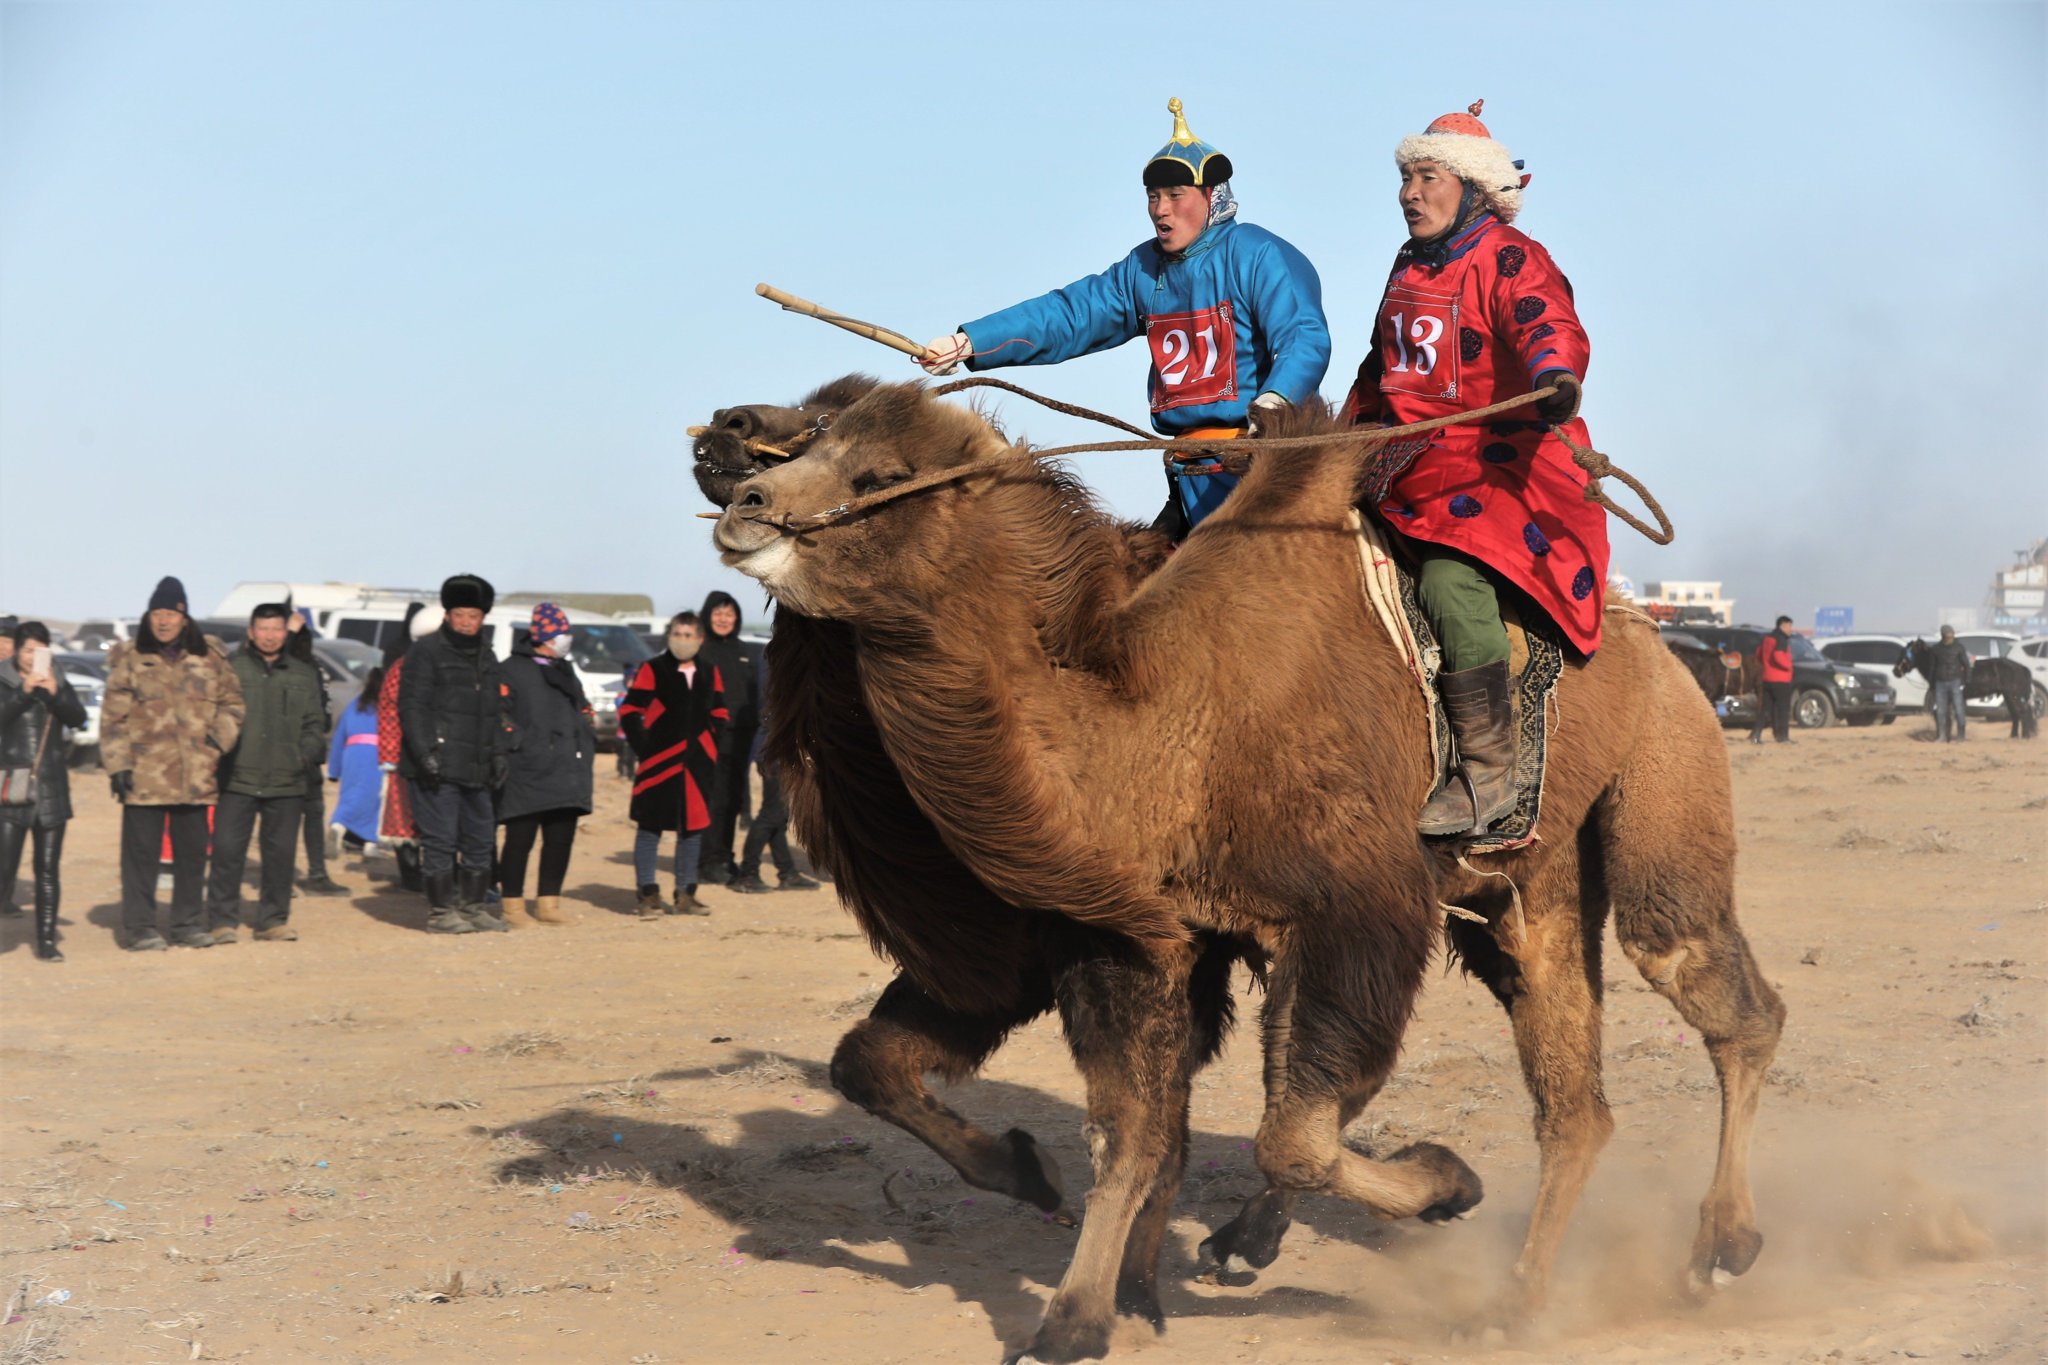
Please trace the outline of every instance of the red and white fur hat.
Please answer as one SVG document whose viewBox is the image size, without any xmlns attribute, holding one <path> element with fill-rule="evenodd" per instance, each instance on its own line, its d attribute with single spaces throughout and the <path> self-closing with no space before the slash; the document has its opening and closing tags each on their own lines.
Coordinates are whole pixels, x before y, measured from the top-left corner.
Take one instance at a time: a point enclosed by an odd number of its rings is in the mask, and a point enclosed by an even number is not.
<svg viewBox="0 0 2048 1365">
<path fill-rule="evenodd" d="M 1451 113 L 1435 119 L 1423 133 L 1403 137 L 1396 150 L 1396 165 L 1403 168 L 1416 161 L 1431 160 L 1475 187 L 1501 222 L 1512 222 L 1520 209 L 1522 193 L 1530 178 L 1502 144 L 1494 140 L 1478 117 L 1483 107 L 1483 100 L 1473 102 L 1465 113 Z"/>
</svg>

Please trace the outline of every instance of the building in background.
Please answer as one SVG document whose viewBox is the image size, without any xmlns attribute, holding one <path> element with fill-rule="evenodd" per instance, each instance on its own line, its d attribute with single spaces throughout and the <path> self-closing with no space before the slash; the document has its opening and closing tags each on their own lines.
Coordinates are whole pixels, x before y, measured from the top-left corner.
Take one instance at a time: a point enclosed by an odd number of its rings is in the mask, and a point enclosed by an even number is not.
<svg viewBox="0 0 2048 1365">
<path fill-rule="evenodd" d="M 1984 630 L 2005 631 L 2024 636 L 2048 633 L 2048 538 L 2036 540 L 2027 550 L 2015 551 L 2012 564 L 1994 572 L 1982 604 L 1974 607 L 1945 607 L 1940 610 L 1938 624 L 1953 626 L 1960 632 Z"/>
<path fill-rule="evenodd" d="M 1734 600 L 1723 597 L 1721 581 L 1698 581 L 1665 580 L 1645 582 L 1636 600 L 1637 606 L 1656 619 L 1678 623 L 1696 623 L 1729 626 L 1734 624 Z"/>
</svg>

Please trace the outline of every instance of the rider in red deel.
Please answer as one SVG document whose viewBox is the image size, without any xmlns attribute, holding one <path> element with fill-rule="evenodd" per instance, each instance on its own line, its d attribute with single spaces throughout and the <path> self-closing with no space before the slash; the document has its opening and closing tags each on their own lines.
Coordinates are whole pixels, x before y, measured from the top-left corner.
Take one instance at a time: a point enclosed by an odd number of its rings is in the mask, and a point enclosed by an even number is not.
<svg viewBox="0 0 2048 1365">
<path fill-rule="evenodd" d="M 1461 762 L 1423 811 L 1418 828 L 1436 836 L 1481 831 L 1513 808 L 1516 738 L 1509 698 L 1508 640 L 1499 609 L 1499 584 L 1509 584 L 1551 617 L 1577 652 L 1590 656 L 1599 646 L 1609 551 L 1603 510 L 1582 496 L 1588 480 L 1557 435 L 1561 431 L 1582 447 L 1591 440 L 1577 413 L 1589 348 L 1567 280 L 1542 245 L 1512 226 L 1529 178 L 1479 120 L 1479 102 L 1403 139 L 1395 151 L 1409 240 L 1398 253 L 1376 318 L 1373 347 L 1360 367 L 1344 411 L 1357 424 L 1397 425 L 1456 414 L 1556 383 L 1561 391 L 1533 406 L 1484 423 L 1452 426 L 1385 448 L 1364 500 L 1407 539 L 1419 562 L 1419 596 L 1444 651 L 1440 684 Z"/>
</svg>

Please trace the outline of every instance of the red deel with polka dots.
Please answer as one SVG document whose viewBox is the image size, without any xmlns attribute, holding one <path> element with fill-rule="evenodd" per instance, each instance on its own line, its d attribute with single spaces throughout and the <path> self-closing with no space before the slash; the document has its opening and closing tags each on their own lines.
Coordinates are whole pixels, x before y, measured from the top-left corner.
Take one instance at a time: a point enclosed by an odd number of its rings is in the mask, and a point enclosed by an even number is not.
<svg viewBox="0 0 2048 1365">
<path fill-rule="evenodd" d="M 1405 248 L 1396 262 L 1376 320 L 1374 349 L 1361 365 L 1344 412 L 1356 423 L 1393 425 L 1439 418 L 1532 391 L 1539 376 L 1556 369 L 1584 377 L 1590 348 L 1574 309 L 1570 285 L 1540 243 L 1488 215 L 1469 225 L 1427 262 Z M 1404 535 L 1448 546 L 1480 559 L 1523 590 L 1554 619 L 1577 650 L 1589 655 L 1599 646 L 1609 551 L 1604 511 L 1582 496 L 1588 478 L 1531 407 L 1526 417 L 1441 429 L 1427 437 L 1388 448 L 1371 482 L 1372 501 L 1389 525 Z M 1584 422 L 1574 417 L 1562 430 L 1582 446 L 1591 444 Z"/>
</svg>

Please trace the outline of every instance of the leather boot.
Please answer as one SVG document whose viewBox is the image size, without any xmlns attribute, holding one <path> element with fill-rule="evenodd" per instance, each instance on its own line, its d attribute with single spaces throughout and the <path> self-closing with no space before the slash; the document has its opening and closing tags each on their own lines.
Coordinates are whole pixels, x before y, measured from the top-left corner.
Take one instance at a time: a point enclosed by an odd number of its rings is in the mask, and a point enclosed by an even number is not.
<svg viewBox="0 0 2048 1365">
<path fill-rule="evenodd" d="M 424 875 L 423 883 L 431 910 L 425 926 L 428 932 L 450 934 L 465 934 L 476 930 L 458 910 L 455 883 L 455 873 L 451 871 Z"/>
<path fill-rule="evenodd" d="M 410 840 L 396 843 L 395 850 L 399 879 L 402 889 L 417 893 L 426 889 L 419 846 Z"/>
<path fill-rule="evenodd" d="M 556 896 L 539 896 L 534 900 L 531 918 L 537 923 L 545 925 L 564 925 L 574 922 L 560 910 L 560 898 Z"/>
<path fill-rule="evenodd" d="M 639 888 L 636 910 L 637 916 L 644 920 L 661 918 L 665 912 L 658 886 L 646 885 Z"/>
<path fill-rule="evenodd" d="M 1428 801 L 1417 822 L 1420 832 L 1431 837 L 1481 832 L 1512 810 L 1517 800 L 1514 779 L 1518 742 L 1508 691 L 1508 665 L 1506 660 L 1439 676 L 1438 681 L 1460 758 L 1447 784 Z"/>
<path fill-rule="evenodd" d="M 534 918 L 528 915 L 524 897 L 502 897 L 500 905 L 503 922 L 510 928 L 515 929 L 534 926 L 535 922 Z"/>
<path fill-rule="evenodd" d="M 465 867 L 458 870 L 457 877 L 459 914 L 475 929 L 492 932 L 506 932 L 511 927 L 492 911 L 486 896 L 491 884 L 491 871 L 488 867 L 474 869 Z"/>
<path fill-rule="evenodd" d="M 35 905 L 35 956 L 42 961 L 61 962 L 66 959 L 56 945 L 57 908 L 54 901 L 48 901 L 38 894 Z"/>
</svg>

